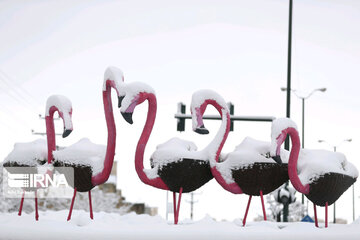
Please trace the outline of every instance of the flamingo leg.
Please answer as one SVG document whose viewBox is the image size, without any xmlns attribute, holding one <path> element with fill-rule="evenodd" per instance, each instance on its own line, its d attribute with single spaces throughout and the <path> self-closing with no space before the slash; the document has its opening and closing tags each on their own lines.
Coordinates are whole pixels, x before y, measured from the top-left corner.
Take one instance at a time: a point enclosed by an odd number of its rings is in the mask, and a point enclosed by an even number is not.
<svg viewBox="0 0 360 240">
<path fill-rule="evenodd" d="M 252 197 L 252 195 L 250 195 L 249 198 L 246 210 L 243 221 L 243 226 L 245 226 L 246 222 L 246 220 L 249 209 Z"/>
<path fill-rule="evenodd" d="M 263 214 L 265 222 L 267 220 L 266 215 L 265 207 L 264 203 L 263 194 L 262 190 L 260 190 L 260 195 L 262 206 Z"/>
<path fill-rule="evenodd" d="M 91 193 L 91 189 L 88 193 L 89 200 L 89 204 L 90 218 L 93 219 L 93 213 L 92 206 Z"/>
<path fill-rule="evenodd" d="M 76 188 L 74 188 L 74 193 L 71 204 L 68 217 L 67 220 L 68 221 L 71 219 L 72 211 L 74 203 L 74 201 L 76 196 L 76 192 L 77 192 Z"/>
<path fill-rule="evenodd" d="M 325 209 L 325 228 L 329 227 L 328 226 L 328 202 L 326 202 Z"/>
<path fill-rule="evenodd" d="M 19 209 L 18 216 L 21 216 L 23 205 L 25 193 L 25 191 L 24 189 L 22 196 Z"/>
<path fill-rule="evenodd" d="M 176 212 L 177 214 L 176 207 L 176 192 L 173 192 L 173 210 L 174 220 L 174 224 L 176 224 L 176 217 L 177 219 Z"/>
<path fill-rule="evenodd" d="M 313 203 L 314 207 L 314 211 L 315 225 L 317 227 L 319 227 L 318 224 L 317 214 L 316 209 L 316 205 L 314 204 Z"/>
<path fill-rule="evenodd" d="M 37 190 L 35 190 L 35 218 L 37 222 L 39 217 L 38 211 L 38 207 L 37 194 Z"/>
<path fill-rule="evenodd" d="M 177 207 L 177 209 L 176 212 L 177 210 L 176 217 L 177 215 L 176 220 L 176 225 L 178 222 L 178 220 L 180 208 L 181 198 L 183 189 L 181 186 L 179 193 L 179 197 Z"/>
</svg>

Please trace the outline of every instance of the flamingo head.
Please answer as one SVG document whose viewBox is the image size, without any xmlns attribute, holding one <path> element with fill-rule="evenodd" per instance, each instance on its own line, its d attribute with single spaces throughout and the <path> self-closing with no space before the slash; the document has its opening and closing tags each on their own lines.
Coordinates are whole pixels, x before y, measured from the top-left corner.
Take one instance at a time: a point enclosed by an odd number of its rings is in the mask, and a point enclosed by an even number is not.
<svg viewBox="0 0 360 240">
<path fill-rule="evenodd" d="M 125 93 L 123 89 L 124 83 L 124 75 L 121 69 L 117 68 L 118 67 L 109 66 L 105 71 L 104 76 L 103 89 L 104 93 L 107 89 L 112 87 L 116 90 L 118 97 L 118 106 L 120 109 L 122 101 L 125 97 Z"/>
<path fill-rule="evenodd" d="M 194 131 L 200 134 L 208 134 L 209 132 L 205 127 L 203 121 L 203 115 L 207 107 L 207 105 L 211 104 L 212 105 L 222 114 L 227 111 L 228 113 L 228 108 L 226 103 L 224 99 L 217 93 L 215 91 L 209 90 L 199 90 L 194 93 L 192 97 L 191 106 L 191 110 L 193 131 Z"/>
<path fill-rule="evenodd" d="M 205 128 L 203 121 L 203 113 L 201 113 L 201 109 L 200 108 L 196 108 L 193 110 L 191 110 L 192 119 L 193 123 L 193 131 L 200 134 L 208 134 L 209 132 L 207 128 Z"/>
<path fill-rule="evenodd" d="M 123 91 L 124 95 L 125 96 L 119 97 L 119 105 L 120 111 L 123 117 L 129 124 L 133 124 L 133 121 L 132 116 L 136 106 L 142 103 L 146 100 L 150 98 L 155 98 L 155 91 L 148 85 L 144 83 L 139 82 L 135 82 L 133 83 L 125 84 L 122 88 L 122 93 Z"/>
<path fill-rule="evenodd" d="M 62 95 L 53 95 L 48 98 L 46 105 L 46 118 L 51 117 L 49 116 L 53 117 L 54 112 L 57 111 L 60 117 L 63 121 L 64 126 L 64 130 L 62 136 L 64 138 L 68 136 L 69 136 L 73 129 L 72 118 L 72 104 L 70 100 L 66 97 Z"/>
<path fill-rule="evenodd" d="M 287 118 L 279 118 L 274 120 L 272 124 L 271 141 L 271 147 L 270 154 L 274 160 L 276 162 L 280 164 L 282 163 L 282 161 L 280 157 L 281 146 L 285 140 L 289 132 L 294 130 L 297 131 L 297 127 L 295 123 L 291 119 Z"/>
</svg>

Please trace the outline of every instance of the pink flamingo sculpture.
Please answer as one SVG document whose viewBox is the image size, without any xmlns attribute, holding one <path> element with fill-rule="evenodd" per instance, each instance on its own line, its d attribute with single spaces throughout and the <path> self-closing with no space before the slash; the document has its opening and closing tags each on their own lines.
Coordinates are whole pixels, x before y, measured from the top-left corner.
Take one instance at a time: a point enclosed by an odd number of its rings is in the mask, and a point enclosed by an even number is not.
<svg viewBox="0 0 360 240">
<path fill-rule="evenodd" d="M 17 174 L 22 173 L 27 174 L 31 173 L 34 174 L 38 173 L 37 168 L 44 165 L 46 161 L 51 164 L 51 149 L 56 149 L 55 134 L 53 118 L 54 113 L 58 112 L 59 116 L 63 119 L 64 127 L 63 138 L 67 137 L 72 132 L 72 124 L 71 117 L 72 111 L 71 102 L 65 96 L 57 95 L 52 95 L 47 99 L 46 108 L 46 117 L 45 117 L 47 129 L 47 141 L 40 139 L 27 143 L 16 143 L 12 152 L 4 159 L 3 165 L 10 173 Z M 26 191 L 35 191 L 35 218 L 37 221 L 39 217 L 38 213 L 37 198 L 37 188 L 24 188 L 20 204 L 18 215 L 21 216 L 25 194 Z M 21 167 L 28 167 L 22 171 Z M 16 169 L 11 167 L 17 167 Z"/>
<path fill-rule="evenodd" d="M 145 148 L 151 134 L 155 120 L 157 107 L 156 97 L 153 89 L 147 85 L 142 83 L 133 83 L 124 85 L 125 97 L 121 104 L 121 112 L 124 118 L 128 123 L 133 124 L 132 115 L 136 106 L 142 103 L 146 100 L 148 101 L 148 110 L 146 122 L 144 128 L 137 145 L 135 157 L 135 166 L 137 174 L 142 182 L 153 187 L 165 190 L 169 190 L 173 192 L 174 219 L 174 224 L 178 224 L 178 220 L 182 193 L 186 193 L 196 190 L 213 178 L 212 177 L 208 160 L 212 149 L 215 153 L 218 142 L 213 140 L 205 149 L 196 152 L 196 147 L 192 142 L 181 140 L 177 138 L 171 139 L 165 143 L 158 146 L 156 151 L 151 155 L 151 169 L 144 169 L 143 161 Z M 176 193 L 180 194 L 176 205 Z"/>
<path fill-rule="evenodd" d="M 62 150 L 56 151 L 53 152 L 54 158 L 54 166 L 73 167 L 74 171 L 74 192 L 67 220 L 70 220 L 77 191 L 80 192 L 88 192 L 90 217 L 93 220 L 93 215 L 91 199 L 91 189 L 98 185 L 105 183 L 108 179 L 111 172 L 115 153 L 116 139 L 116 128 L 114 120 L 111 96 L 111 88 L 115 88 L 120 102 L 122 97 L 119 90 L 123 80 L 123 74 L 121 70 L 115 67 L 110 67 L 106 69 L 104 76 L 103 91 L 103 103 L 108 133 L 107 146 L 100 145 L 91 143 L 88 139 L 82 139 L 78 142 Z"/>
<path fill-rule="evenodd" d="M 300 152 L 300 140 L 296 125 L 291 119 L 285 118 L 274 120 L 280 125 L 284 127 L 276 129 L 272 131 L 272 149 L 271 154 L 278 156 L 280 151 L 280 147 L 289 133 L 292 144 L 292 148 L 290 154 L 288 168 L 288 174 L 291 182 L 296 190 L 304 194 L 314 205 L 315 226 L 318 227 L 317 215 L 316 210 L 316 205 L 321 206 L 325 206 L 325 227 L 328 227 L 328 206 L 334 203 L 356 180 L 358 176 L 358 172 L 355 166 L 346 160 L 346 158 L 343 154 L 322 150 L 314 150 L 302 149 Z"/>
<path fill-rule="evenodd" d="M 217 140 L 220 144 L 216 152 L 210 160 L 211 171 L 214 177 L 223 188 L 231 193 L 238 194 L 244 193 L 250 195 L 242 225 L 246 225 L 246 219 L 252 196 L 260 196 L 264 218 L 266 221 L 266 216 L 263 195 L 272 192 L 288 180 L 287 169 L 287 164 L 281 164 L 281 158 L 271 159 L 267 153 L 270 149 L 270 143 L 266 143 L 254 140 L 250 138 L 246 138 L 242 144 L 237 147 L 236 151 L 227 154 L 224 158 L 220 159 L 220 154 L 229 132 L 230 124 L 230 117 L 228 108 L 223 98 L 215 92 L 208 90 L 194 94 L 191 106 L 192 111 L 193 129 L 197 132 L 199 128 L 203 131 L 208 131 L 204 126 L 202 117 L 208 104 L 213 105 L 221 115 L 222 121 L 221 129 L 217 136 Z M 284 157 L 287 154 L 283 153 Z"/>
</svg>

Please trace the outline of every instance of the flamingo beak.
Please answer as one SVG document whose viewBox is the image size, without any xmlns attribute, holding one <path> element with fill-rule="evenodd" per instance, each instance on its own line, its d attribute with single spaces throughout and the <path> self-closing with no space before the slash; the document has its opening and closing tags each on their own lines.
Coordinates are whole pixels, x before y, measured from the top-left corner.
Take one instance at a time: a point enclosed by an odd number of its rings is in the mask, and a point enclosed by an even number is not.
<svg viewBox="0 0 360 240">
<path fill-rule="evenodd" d="M 277 156 L 273 156 L 272 158 L 276 163 L 281 164 L 282 164 L 282 159 L 281 161 L 280 155 L 275 155 Z"/>
<path fill-rule="evenodd" d="M 133 124 L 132 116 L 133 112 L 121 112 L 121 113 L 123 117 L 129 124 Z"/>
<path fill-rule="evenodd" d="M 123 100 L 125 96 L 118 96 L 118 108 L 122 107 L 121 106 L 122 100 Z"/>
<path fill-rule="evenodd" d="M 208 134 L 209 132 L 205 127 L 204 125 L 200 125 L 202 126 L 198 127 L 194 130 L 196 133 L 203 134 Z"/>
<path fill-rule="evenodd" d="M 64 129 L 64 131 L 62 135 L 63 138 L 65 138 L 70 135 L 70 134 L 72 131 L 72 129 Z"/>
</svg>

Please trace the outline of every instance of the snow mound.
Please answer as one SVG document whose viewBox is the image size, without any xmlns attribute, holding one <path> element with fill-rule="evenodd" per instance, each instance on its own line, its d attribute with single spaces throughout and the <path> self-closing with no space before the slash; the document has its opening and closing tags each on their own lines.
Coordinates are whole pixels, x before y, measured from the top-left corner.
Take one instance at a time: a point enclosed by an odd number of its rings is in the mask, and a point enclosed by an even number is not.
<svg viewBox="0 0 360 240">
<path fill-rule="evenodd" d="M 358 177 L 358 171 L 354 165 L 348 162 L 344 154 L 338 152 L 334 152 L 325 150 L 316 150 L 302 149 L 299 155 L 297 167 L 299 177 L 303 185 L 313 182 L 321 176 L 327 173 L 337 173 L 347 175 L 354 178 Z"/>
<path fill-rule="evenodd" d="M 53 151 L 54 160 L 69 164 L 90 166 L 92 168 L 92 172 L 93 176 L 96 175 L 102 171 L 104 167 L 104 162 L 106 151 L 106 146 L 92 143 L 89 139 L 83 138 L 76 143 L 64 149 L 57 151 Z"/>
<path fill-rule="evenodd" d="M 359 239 L 360 229 L 357 224 L 330 224 L 328 229 L 316 228 L 313 223 L 303 223 L 299 222 L 289 223 L 263 222 L 248 222 L 246 227 L 241 227 L 241 222 L 216 221 L 207 216 L 203 219 L 199 221 L 194 221 L 187 224 L 182 224 L 182 221 L 177 225 L 170 223 L 158 216 L 152 217 L 144 214 L 138 215 L 133 213 L 124 215 L 112 213 L 94 212 L 94 220 L 90 220 L 89 213 L 82 210 L 73 210 L 73 219 L 67 223 L 66 218 L 68 213 L 67 209 L 62 211 L 48 211 L 44 212 L 40 211 L 40 219 L 38 223 L 34 219 L 34 213 L 24 214 L 20 217 L 13 213 L 5 213 L 0 216 L 1 229 L 0 234 L 0 239 L 49 239 L 50 235 L 52 240 L 63 239 L 85 239 L 89 240 L 96 239 L 153 239 L 160 240 L 171 239 L 175 240 L 206 239 L 235 239 L 257 240 L 262 239 L 301 240 L 305 239 L 332 240 L 338 239 L 355 240 Z"/>
<path fill-rule="evenodd" d="M 207 156 L 206 152 L 201 151 L 197 151 L 197 147 L 193 142 L 185 140 L 180 139 L 175 137 L 162 144 L 158 145 L 155 152 L 151 156 L 153 166 L 162 166 L 167 164 L 171 162 L 175 162 L 179 161 L 184 158 L 207 161 Z"/>
<path fill-rule="evenodd" d="M 275 161 L 271 158 L 269 153 L 271 148 L 271 143 L 254 139 L 250 137 L 246 137 L 242 142 L 242 143 L 237 146 L 233 152 L 231 152 L 224 156 L 223 162 L 217 164 L 217 168 L 224 178 L 227 183 L 233 183 L 232 172 L 233 169 L 247 168 L 253 164 L 261 162 L 264 163 L 275 163 Z M 284 163 L 288 163 L 289 156 L 289 152 L 287 150 L 281 149 L 280 156 L 283 162 Z"/>
<path fill-rule="evenodd" d="M 38 162 L 47 161 L 47 141 L 43 139 L 38 139 L 36 140 L 31 142 L 25 143 L 16 143 L 14 144 L 14 148 L 4 160 L 3 163 L 11 162 L 21 164 L 21 165 L 36 166 L 38 165 Z"/>
<path fill-rule="evenodd" d="M 197 151 L 197 146 L 193 142 L 185 140 L 180 139 L 176 137 L 172 138 L 164 143 L 157 146 L 155 152 L 151 156 L 151 163 L 152 169 L 144 169 L 149 178 L 153 178 L 157 177 L 157 172 L 161 167 L 166 165 L 172 162 L 176 162 L 181 161 L 185 158 L 189 159 L 198 160 L 208 161 L 206 152 L 202 151 Z"/>
</svg>

